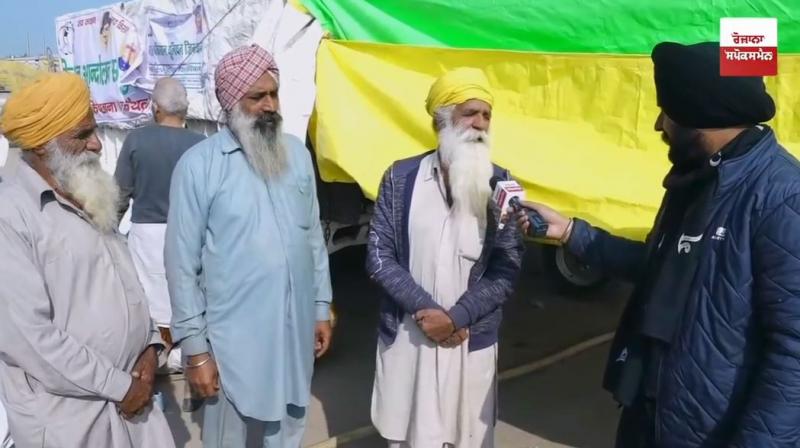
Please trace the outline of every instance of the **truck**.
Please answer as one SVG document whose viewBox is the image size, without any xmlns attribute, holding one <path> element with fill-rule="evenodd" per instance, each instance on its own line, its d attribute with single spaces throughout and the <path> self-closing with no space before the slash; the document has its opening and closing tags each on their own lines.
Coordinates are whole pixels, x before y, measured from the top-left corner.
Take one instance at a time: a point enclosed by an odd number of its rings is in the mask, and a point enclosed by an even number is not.
<svg viewBox="0 0 800 448">
<path fill-rule="evenodd" d="M 178 47 L 156 31 L 159 17 L 190 17 L 200 36 L 191 46 L 202 51 L 178 60 L 171 74 L 191 81 L 189 126 L 207 134 L 218 131 L 220 111 L 213 91 L 213 68 L 226 51 L 254 42 L 274 53 L 281 69 L 281 105 L 287 132 L 303 139 L 314 156 L 323 227 L 330 254 L 367 241 L 371 212 L 381 175 L 393 161 L 435 148 L 435 136 L 423 105 L 428 87 L 443 71 L 463 65 L 484 69 L 496 93 L 493 123 L 493 161 L 507 168 L 524 187 L 528 198 L 545 203 L 618 234 L 637 240 L 646 237 L 662 195 L 661 179 L 669 167 L 665 147 L 652 127 L 658 113 L 649 54 L 655 43 L 667 40 L 688 43 L 706 40 L 730 40 L 721 31 L 721 18 L 742 17 L 774 19 L 782 28 L 770 44 L 779 47 L 780 75 L 765 80 L 779 108 L 771 125 L 789 151 L 800 154 L 800 117 L 796 113 L 800 99 L 792 87 L 800 82 L 800 27 L 781 0 L 750 2 L 742 0 L 656 2 L 632 0 L 521 2 L 514 0 L 423 0 L 346 2 L 335 0 L 135 0 L 64 15 L 55 20 L 63 69 L 75 70 L 79 24 L 95 23 L 107 12 L 129 19 L 136 33 L 125 42 L 140 46 L 139 56 L 123 60 L 140 64 L 139 75 L 119 80 L 122 88 L 148 91 L 159 74 L 151 69 L 160 49 Z M 605 281 L 602 273 L 579 262 L 556 243 L 534 240 L 543 246 L 544 265 L 557 284 L 577 289 L 593 287 Z M 148 121 L 147 111 L 134 118 L 100 120 L 105 166 L 112 171 L 126 131 Z M 200 66 L 198 78 L 182 68 L 195 59 Z"/>
</svg>

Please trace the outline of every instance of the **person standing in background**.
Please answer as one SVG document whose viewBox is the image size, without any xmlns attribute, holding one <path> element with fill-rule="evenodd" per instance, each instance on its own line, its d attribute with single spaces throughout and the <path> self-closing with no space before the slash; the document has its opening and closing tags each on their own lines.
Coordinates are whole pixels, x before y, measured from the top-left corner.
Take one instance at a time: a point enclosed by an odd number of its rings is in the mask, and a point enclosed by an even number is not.
<svg viewBox="0 0 800 448">
<path fill-rule="evenodd" d="M 185 129 L 185 120 L 189 103 L 186 90 L 179 80 L 171 78 L 162 78 L 156 83 L 152 96 L 154 124 L 130 132 L 124 141 L 115 172 L 115 178 L 120 187 L 120 206 L 118 212 L 120 218 L 125 214 L 133 198 L 131 228 L 128 237 L 128 245 L 139 279 L 143 286 L 148 300 L 150 313 L 170 351 L 167 358 L 166 373 L 181 372 L 181 357 L 179 348 L 172 349 L 172 339 L 170 331 L 171 307 L 164 262 L 164 242 L 169 204 L 169 190 L 173 171 L 178 161 L 185 151 L 204 139 L 204 135 Z"/>
</svg>

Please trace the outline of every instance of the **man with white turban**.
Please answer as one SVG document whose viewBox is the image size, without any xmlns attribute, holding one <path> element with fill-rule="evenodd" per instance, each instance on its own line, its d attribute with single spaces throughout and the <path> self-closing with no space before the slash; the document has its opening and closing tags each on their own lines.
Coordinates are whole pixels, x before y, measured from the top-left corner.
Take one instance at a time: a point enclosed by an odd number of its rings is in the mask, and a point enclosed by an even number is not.
<svg viewBox="0 0 800 448">
<path fill-rule="evenodd" d="M 204 447 L 243 447 L 248 437 L 262 438 L 264 447 L 299 448 L 304 430 L 315 356 L 323 356 L 331 340 L 329 305 L 332 297 L 326 246 L 321 229 L 312 162 L 309 151 L 299 139 L 282 133 L 278 95 L 279 73 L 273 57 L 264 49 L 254 45 L 234 50 L 223 57 L 215 71 L 216 94 L 227 118 L 227 127 L 184 153 L 174 172 L 171 187 L 165 253 L 167 277 L 172 304 L 172 333 L 188 358 L 183 371 L 196 393 L 206 398 L 203 437 Z"/>
<path fill-rule="evenodd" d="M 117 187 L 112 177 L 101 169 L 99 157 L 102 147 L 98 138 L 87 85 L 77 74 L 49 74 L 10 96 L 0 122 L 3 134 L 23 150 L 24 162 L 13 180 L 0 185 L 0 360 L 0 382 L 12 437 L 19 448 L 39 446 L 66 448 L 105 447 L 119 448 L 174 447 L 174 443 L 162 411 L 151 404 L 158 355 L 163 346 L 160 335 L 150 318 L 146 299 L 123 238 L 117 233 Z"/>
<path fill-rule="evenodd" d="M 490 178 L 494 175 L 508 179 L 508 172 L 491 164 L 489 132 L 494 100 L 486 77 L 479 69 L 461 68 L 444 74 L 430 89 L 426 106 L 439 140 L 438 150 L 394 163 L 386 173 L 378 195 L 369 237 L 367 271 L 383 290 L 375 379 L 372 400 L 372 421 L 391 448 L 493 448 L 496 410 L 496 369 L 498 330 L 501 320 L 501 306 L 510 295 L 520 268 L 523 249 L 515 224 L 499 229 L 500 210 L 490 202 Z"/>
</svg>

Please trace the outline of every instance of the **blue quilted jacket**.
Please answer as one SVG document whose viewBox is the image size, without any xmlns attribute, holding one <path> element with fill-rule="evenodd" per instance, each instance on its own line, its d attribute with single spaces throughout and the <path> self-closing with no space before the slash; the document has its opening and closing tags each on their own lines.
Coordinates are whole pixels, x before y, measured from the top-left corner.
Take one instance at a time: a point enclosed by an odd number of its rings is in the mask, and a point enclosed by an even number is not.
<svg viewBox="0 0 800 448">
<path fill-rule="evenodd" d="M 704 245 L 698 272 L 679 327 L 658 371 L 655 432 L 659 447 L 725 447 L 758 448 L 800 446 L 800 164 L 777 143 L 771 131 L 744 156 L 721 163 L 719 189 L 713 200 L 714 206 L 711 223 L 702 237 L 712 239 Z M 567 248 L 590 264 L 603 267 L 611 273 L 636 281 L 644 266 L 645 244 L 616 237 L 577 220 Z M 620 359 L 623 353 L 610 353 L 609 362 Z"/>
<path fill-rule="evenodd" d="M 386 345 L 391 345 L 395 338 L 398 326 L 405 314 L 413 314 L 423 309 L 441 309 L 428 292 L 416 283 L 409 272 L 409 248 L 408 227 L 409 213 L 415 180 L 422 160 L 427 154 L 396 162 L 385 173 L 380 189 L 370 227 L 366 267 L 368 274 L 383 290 L 380 307 L 379 336 Z M 497 343 L 502 314 L 501 306 L 511 295 L 520 270 L 524 247 L 515 222 L 510 222 L 502 230 L 498 230 L 499 209 L 489 206 L 487 231 L 482 253 L 471 270 L 468 289 L 451 309 L 447 310 L 457 328 L 469 328 L 469 351 L 476 351 Z M 508 179 L 508 172 L 495 166 L 495 175 Z"/>
</svg>

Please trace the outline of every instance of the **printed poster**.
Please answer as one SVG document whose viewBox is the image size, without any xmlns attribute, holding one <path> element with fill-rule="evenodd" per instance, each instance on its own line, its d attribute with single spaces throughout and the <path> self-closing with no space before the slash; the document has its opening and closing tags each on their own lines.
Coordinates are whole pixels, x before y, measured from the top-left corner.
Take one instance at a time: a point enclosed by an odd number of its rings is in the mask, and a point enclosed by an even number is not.
<svg viewBox="0 0 800 448">
<path fill-rule="evenodd" d="M 59 53 L 63 70 L 73 72 L 83 76 L 90 88 L 93 109 L 97 123 L 123 122 L 145 118 L 150 115 L 150 101 L 148 93 L 131 85 L 141 74 L 139 70 L 143 60 L 141 39 L 133 22 L 115 8 L 105 8 L 99 10 L 60 17 L 56 21 L 56 29 Z"/>
<path fill-rule="evenodd" d="M 148 35 L 147 70 L 147 78 L 154 81 L 163 77 L 172 77 L 181 81 L 189 93 L 200 93 L 204 90 L 207 73 L 206 54 L 204 46 L 205 26 L 204 13 L 202 4 L 197 4 L 192 12 L 183 14 L 170 14 L 151 8 L 148 13 L 148 20 L 150 29 Z"/>
</svg>

